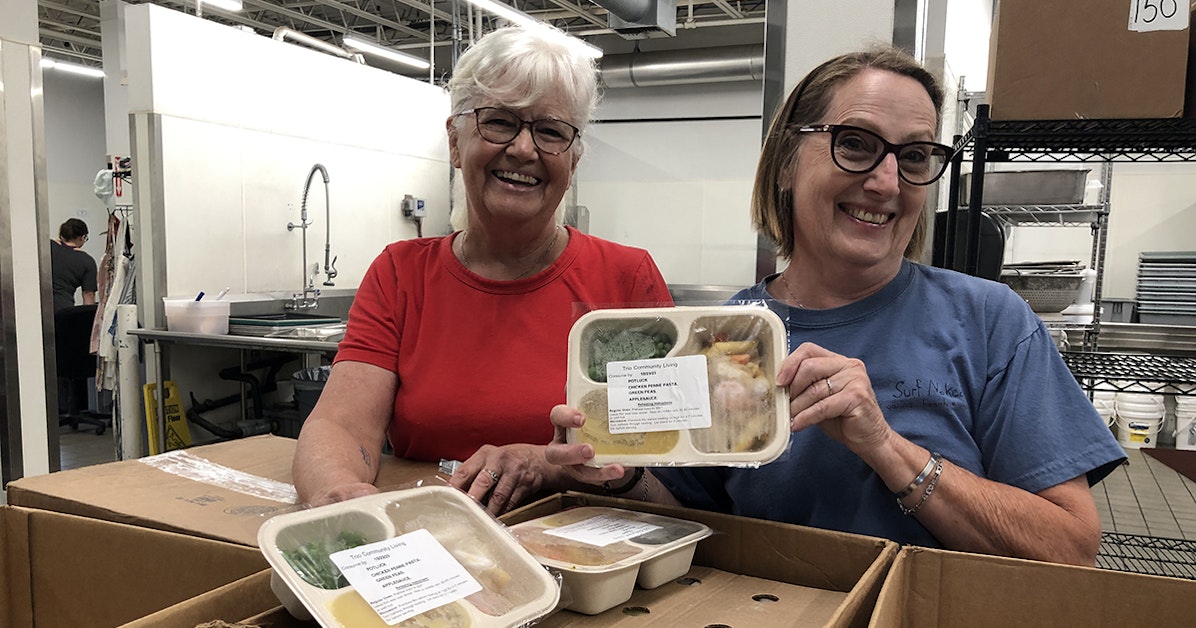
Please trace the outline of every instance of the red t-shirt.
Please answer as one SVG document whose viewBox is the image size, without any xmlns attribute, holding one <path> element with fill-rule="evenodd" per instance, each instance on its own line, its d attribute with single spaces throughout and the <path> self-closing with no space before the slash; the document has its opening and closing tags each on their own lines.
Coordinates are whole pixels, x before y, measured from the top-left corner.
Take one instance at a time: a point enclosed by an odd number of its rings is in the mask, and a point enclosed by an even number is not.
<svg viewBox="0 0 1196 628">
<path fill-rule="evenodd" d="M 647 252 L 593 237 L 569 228 L 570 240 L 563 254 L 546 270 L 519 281 L 492 281 L 466 270 L 452 252 L 452 241 L 457 235 L 401 241 L 388 245 L 369 268 L 357 292 L 335 361 L 359 361 L 397 372 L 400 379 L 388 436 L 396 456 L 417 460 L 466 459 L 484 444 L 500 445 L 518 443 L 548 444 L 554 432 L 547 416 L 554 405 L 565 402 L 568 333 L 575 319 L 588 310 L 609 307 L 668 306 L 673 304 L 663 276 Z"/>
</svg>

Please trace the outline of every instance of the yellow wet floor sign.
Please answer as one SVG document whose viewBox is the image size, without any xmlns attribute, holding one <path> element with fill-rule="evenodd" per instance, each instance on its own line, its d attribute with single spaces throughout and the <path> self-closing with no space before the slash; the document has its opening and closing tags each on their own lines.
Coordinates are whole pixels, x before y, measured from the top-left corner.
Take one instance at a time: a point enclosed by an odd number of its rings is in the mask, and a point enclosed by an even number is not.
<svg viewBox="0 0 1196 628">
<path fill-rule="evenodd" d="M 182 411 L 182 403 L 176 386 L 173 381 L 168 380 L 163 383 L 166 393 L 164 404 L 166 438 L 165 445 L 167 451 L 184 448 L 192 444 L 187 422 Z M 149 449 L 151 456 L 164 452 L 160 450 L 157 414 L 158 403 L 156 394 L 157 384 L 148 382 L 143 388 L 144 395 Z"/>
</svg>

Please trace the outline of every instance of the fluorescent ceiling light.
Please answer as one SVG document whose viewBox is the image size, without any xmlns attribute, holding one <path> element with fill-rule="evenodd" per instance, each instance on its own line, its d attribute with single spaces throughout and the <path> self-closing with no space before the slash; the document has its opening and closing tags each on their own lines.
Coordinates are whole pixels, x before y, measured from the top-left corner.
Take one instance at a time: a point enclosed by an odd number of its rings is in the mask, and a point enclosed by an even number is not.
<svg viewBox="0 0 1196 628">
<path fill-rule="evenodd" d="M 241 0 L 197 0 L 197 5 L 200 3 L 228 11 L 241 11 L 243 8 Z"/>
<path fill-rule="evenodd" d="M 365 53 L 374 55 L 388 59 L 420 69 L 427 69 L 431 67 L 430 63 L 426 60 L 412 55 L 384 47 L 357 39 L 346 35 L 343 39 L 344 46 L 358 50 Z"/>
<path fill-rule="evenodd" d="M 525 26 L 539 23 L 536 19 L 529 15 L 512 7 L 505 5 L 494 0 L 467 0 L 470 4 L 499 16 L 505 18 L 514 23 Z"/>
<path fill-rule="evenodd" d="M 69 73 L 96 78 L 104 78 L 105 74 L 103 69 L 99 68 L 79 65 L 46 58 L 40 60 L 40 67 L 53 69 Z"/>
<path fill-rule="evenodd" d="M 490 12 L 511 22 L 522 26 L 541 25 L 542 23 L 530 15 L 495 0 L 467 0 L 467 2 L 483 10 Z M 603 57 L 602 49 L 579 38 L 574 38 L 586 47 L 587 54 L 596 59 Z"/>
</svg>

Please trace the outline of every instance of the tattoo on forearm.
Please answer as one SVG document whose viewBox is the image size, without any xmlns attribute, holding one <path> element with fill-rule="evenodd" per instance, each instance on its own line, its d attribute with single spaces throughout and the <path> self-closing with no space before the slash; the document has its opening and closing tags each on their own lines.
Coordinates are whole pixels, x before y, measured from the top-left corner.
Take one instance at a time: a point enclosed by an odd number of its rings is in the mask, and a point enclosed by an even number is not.
<svg viewBox="0 0 1196 628">
<path fill-rule="evenodd" d="M 366 464 L 367 468 L 372 469 L 373 465 L 371 457 L 368 451 L 363 447 L 359 447 L 359 451 L 362 457 L 363 462 Z"/>
</svg>

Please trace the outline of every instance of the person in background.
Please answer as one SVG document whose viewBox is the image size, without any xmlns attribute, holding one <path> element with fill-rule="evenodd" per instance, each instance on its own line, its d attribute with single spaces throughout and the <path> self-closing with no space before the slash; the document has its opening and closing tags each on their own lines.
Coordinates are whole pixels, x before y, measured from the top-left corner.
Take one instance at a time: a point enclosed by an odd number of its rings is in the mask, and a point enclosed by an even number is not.
<svg viewBox="0 0 1196 628">
<path fill-rule="evenodd" d="M 1059 355 L 1044 324 L 1016 294 L 1001 284 L 917 263 L 926 240 L 928 187 L 941 177 L 952 155 L 951 148 L 936 143 L 943 97 L 936 80 L 908 55 L 890 47 L 839 56 L 816 67 L 793 91 L 773 121 L 763 147 L 753 191 L 752 217 L 758 232 L 771 240 L 788 267 L 734 296 L 732 301 L 762 300 L 786 322 L 790 353 L 778 368 L 777 383 L 789 389 L 792 436 L 789 448 L 778 460 L 755 469 L 676 467 L 634 473 L 618 464 L 599 468 L 571 466 L 571 475 L 591 485 L 606 481 L 631 497 L 893 539 L 901 543 L 1093 566 L 1100 541 L 1100 522 L 1090 489 L 1126 457 Z M 562 430 L 585 422 L 579 411 L 560 405 L 551 414 L 559 436 L 546 455 L 554 463 L 578 466 L 594 456 L 590 445 L 565 445 Z"/>
<path fill-rule="evenodd" d="M 373 261 L 358 290 L 330 377 L 300 434 L 293 465 L 293 479 L 302 501 L 318 504 L 372 493 L 385 437 L 397 456 L 419 461 L 464 460 L 450 481 L 500 514 L 543 489 L 558 490 L 572 478 L 544 460 L 544 449 L 554 436 L 547 417 L 552 407 L 564 400 L 568 334 L 574 320 L 591 305 L 671 305 L 667 284 L 647 252 L 606 241 L 558 224 L 556 214 L 584 148 L 581 137 L 598 99 L 596 66 L 579 42 L 548 26 L 502 28 L 484 36 L 460 58 L 449 85 L 452 113 L 446 122 L 451 162 L 465 182 L 465 229 L 446 236 L 393 242 Z"/>
<path fill-rule="evenodd" d="M 97 282 L 97 268 L 95 260 L 81 249 L 89 237 L 89 231 L 85 222 L 76 218 L 70 218 L 60 225 L 58 240 L 51 240 L 51 260 L 53 299 L 55 312 L 75 305 L 75 294 L 81 287 L 83 304 L 87 305 L 96 303 Z"/>
</svg>

